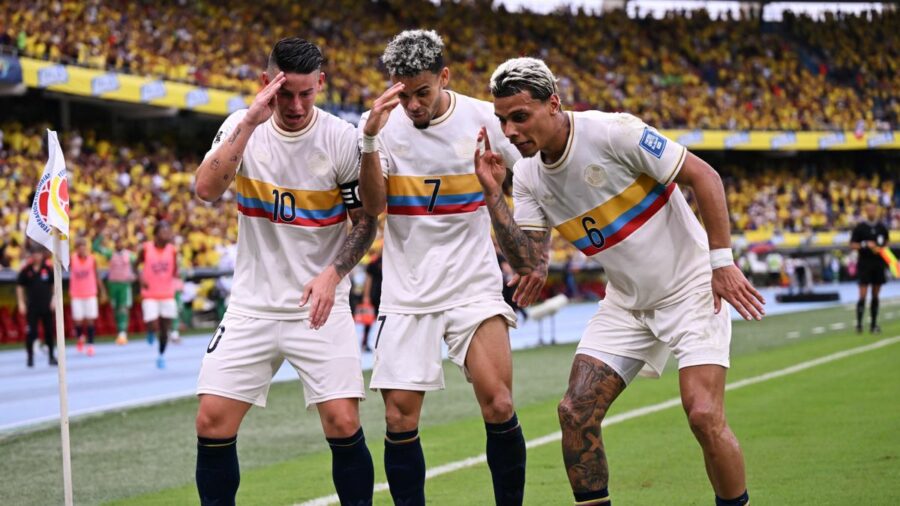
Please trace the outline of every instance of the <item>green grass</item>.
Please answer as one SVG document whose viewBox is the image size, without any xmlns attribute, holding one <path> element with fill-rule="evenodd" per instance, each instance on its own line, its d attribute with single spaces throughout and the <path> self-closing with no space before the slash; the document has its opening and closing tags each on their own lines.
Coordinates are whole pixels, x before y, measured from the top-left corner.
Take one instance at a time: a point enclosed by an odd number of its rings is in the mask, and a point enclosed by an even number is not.
<svg viewBox="0 0 900 506">
<path fill-rule="evenodd" d="M 753 504 L 892 504 L 900 500 L 900 402 L 896 401 L 900 384 L 900 343 L 728 393 L 728 417 L 744 449 Z M 184 400 L 79 420 L 72 424 L 75 502 L 150 505 L 197 504 L 193 478 L 195 451 L 193 422 L 196 400 Z M 330 460 L 315 413 L 303 410 L 298 382 L 272 385 L 268 408 L 252 410 L 242 428 L 239 443 L 242 473 L 238 504 L 289 504 L 333 493 L 330 477 Z M 611 466 L 611 491 L 618 504 L 711 504 L 712 494 L 704 473 L 701 454 L 678 407 L 605 428 L 604 435 Z M 763 322 L 735 324 L 730 382 L 754 376 L 880 339 L 828 328 L 829 324 L 851 321 L 852 311 L 841 308 L 766 318 Z M 423 413 L 422 436 L 428 466 L 433 467 L 480 454 L 484 452 L 484 430 L 470 389 L 452 365 L 446 365 L 447 391 L 428 395 Z M 46 504 L 62 502 L 58 430 L 50 429 L 0 439 L 0 504 Z M 514 353 L 516 404 L 528 440 L 558 431 L 555 407 L 565 388 L 574 346 L 556 346 Z M 558 441 L 529 450 L 526 504 L 570 504 L 571 500 Z M 428 480 L 427 493 L 432 504 L 489 504 L 492 498 L 487 466 L 479 465 Z M 611 415 L 677 397 L 677 377 L 672 364 L 661 380 L 637 380 L 614 405 Z M 379 482 L 384 480 L 382 464 L 383 408 L 376 394 L 362 405 L 362 415 Z M 884 336 L 900 335 L 900 318 L 884 322 Z M 388 493 L 378 493 L 375 504 L 391 504 Z M 813 327 L 824 327 L 823 333 L 813 334 Z M 884 313 L 898 309 L 885 304 Z"/>
</svg>

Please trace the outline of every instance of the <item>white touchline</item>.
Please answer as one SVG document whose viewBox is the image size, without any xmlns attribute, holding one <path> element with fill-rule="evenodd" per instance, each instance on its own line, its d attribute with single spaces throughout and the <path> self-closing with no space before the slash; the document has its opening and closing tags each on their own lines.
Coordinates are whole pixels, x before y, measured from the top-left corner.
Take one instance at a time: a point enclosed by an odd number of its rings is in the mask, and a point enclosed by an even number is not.
<svg viewBox="0 0 900 506">
<path fill-rule="evenodd" d="M 866 345 L 838 352 L 818 358 L 796 364 L 786 368 L 730 383 L 726 385 L 726 392 L 806 370 L 821 365 L 900 342 L 900 336 L 895 336 Z M 605 427 L 681 405 L 681 397 L 676 397 L 657 404 L 635 409 L 606 418 L 601 425 Z M 482 454 L 477 456 L 431 468 L 426 471 L 426 479 L 435 477 L 469 467 L 486 463 L 486 455 Z M 558 431 L 526 442 L 526 448 L 532 448 L 560 440 L 562 433 Z M 294 505 L 295 506 L 325 506 L 339 503 L 338 495 L 329 495 Z M 387 483 L 377 483 L 374 488 L 375 492 L 390 490 Z"/>
</svg>

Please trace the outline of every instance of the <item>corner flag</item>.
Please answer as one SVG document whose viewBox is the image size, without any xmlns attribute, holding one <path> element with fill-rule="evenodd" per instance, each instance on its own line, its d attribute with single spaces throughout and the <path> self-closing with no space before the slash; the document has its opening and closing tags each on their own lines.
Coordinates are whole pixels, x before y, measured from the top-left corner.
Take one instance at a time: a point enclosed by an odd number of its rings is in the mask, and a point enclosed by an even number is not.
<svg viewBox="0 0 900 506">
<path fill-rule="evenodd" d="M 37 185 L 28 224 L 26 231 L 27 236 L 39 243 L 52 252 L 59 255 L 60 261 L 64 269 L 68 271 L 69 261 L 69 249 L 67 240 L 69 233 L 69 220 L 68 216 L 69 200 L 66 165 L 56 131 L 47 130 L 48 161 Z M 53 252 L 51 228 L 55 228 L 61 233 L 62 244 L 59 252 Z"/>
<path fill-rule="evenodd" d="M 900 263 L 889 247 L 886 246 L 880 249 L 880 255 L 883 259 L 887 265 L 893 277 L 896 278 L 900 277 Z"/>
</svg>

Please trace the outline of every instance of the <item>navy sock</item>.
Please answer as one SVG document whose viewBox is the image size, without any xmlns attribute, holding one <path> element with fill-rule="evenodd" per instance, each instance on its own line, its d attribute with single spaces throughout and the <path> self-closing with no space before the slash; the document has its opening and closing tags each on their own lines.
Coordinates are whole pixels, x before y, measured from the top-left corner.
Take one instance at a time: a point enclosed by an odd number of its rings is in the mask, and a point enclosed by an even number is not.
<svg viewBox="0 0 900 506">
<path fill-rule="evenodd" d="M 234 506 L 235 498 L 240 482 L 240 475 L 236 444 L 236 436 L 230 438 L 216 439 L 198 437 L 198 447 L 196 471 L 196 479 L 200 500 L 202 506 Z"/>
<path fill-rule="evenodd" d="M 574 493 L 576 505 L 597 505 L 610 506 L 612 503 L 609 497 L 608 488 L 605 488 L 595 491 L 580 493 Z"/>
<path fill-rule="evenodd" d="M 716 496 L 716 506 L 743 506 L 749 504 L 749 496 L 747 490 L 741 495 L 736 498 L 727 500 Z"/>
<path fill-rule="evenodd" d="M 487 435 L 486 455 L 488 464 L 491 471 L 496 505 L 510 505 L 521 505 L 523 500 L 525 481 L 526 459 L 526 450 L 524 436 L 515 412 L 508 421 L 496 424 L 492 423 L 485 423 Z"/>
<path fill-rule="evenodd" d="M 367 506 L 372 504 L 372 500 L 374 484 L 374 470 L 372 458 L 366 444 L 362 427 L 353 435 L 346 438 L 326 438 L 332 452 L 332 472 L 334 484 L 342 505 L 357 506 Z"/>
<path fill-rule="evenodd" d="M 95 326 L 93 325 L 88 325 L 87 328 L 87 340 L 88 344 L 92 344 L 94 343 L 95 333 Z"/>
<path fill-rule="evenodd" d="M 419 506 L 425 504 L 424 486 L 425 478 L 425 460 L 417 429 L 406 432 L 386 432 L 385 442 L 384 465 L 390 490 L 395 506 Z"/>
<path fill-rule="evenodd" d="M 874 329 L 877 325 L 877 320 L 879 308 L 879 298 L 873 297 L 871 300 L 870 317 L 871 315 L 870 328 Z"/>
<path fill-rule="evenodd" d="M 76 325 L 75 328 L 76 333 L 76 337 L 80 339 L 84 334 L 84 327 L 81 325 Z"/>
<path fill-rule="evenodd" d="M 865 307 L 865 299 L 859 299 L 857 303 L 856 311 L 857 319 L 857 328 L 862 328 L 863 319 Z"/>
</svg>

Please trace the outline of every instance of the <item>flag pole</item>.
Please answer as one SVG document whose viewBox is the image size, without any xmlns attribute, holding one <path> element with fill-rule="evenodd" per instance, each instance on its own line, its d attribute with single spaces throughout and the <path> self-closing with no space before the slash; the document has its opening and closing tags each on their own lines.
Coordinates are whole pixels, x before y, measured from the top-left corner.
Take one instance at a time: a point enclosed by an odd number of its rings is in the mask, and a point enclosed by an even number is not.
<svg viewBox="0 0 900 506">
<path fill-rule="evenodd" d="M 62 281 L 60 258 L 60 251 L 61 247 L 60 232 L 54 228 L 52 231 L 53 249 L 54 288 L 56 334 L 58 365 L 60 412 L 61 441 L 62 447 L 64 492 L 65 506 L 73 506 L 73 494 L 71 461 L 66 372 L 66 356 L 64 324 Z"/>
</svg>

